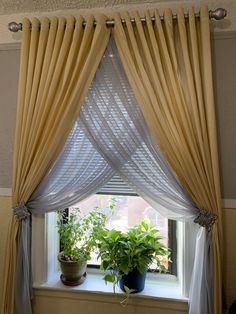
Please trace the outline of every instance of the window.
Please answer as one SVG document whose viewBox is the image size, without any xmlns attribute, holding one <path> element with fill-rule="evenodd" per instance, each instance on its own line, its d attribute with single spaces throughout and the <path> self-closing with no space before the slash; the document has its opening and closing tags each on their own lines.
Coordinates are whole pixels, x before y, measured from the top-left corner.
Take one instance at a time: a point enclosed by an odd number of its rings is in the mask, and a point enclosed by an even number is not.
<svg viewBox="0 0 236 314">
<path fill-rule="evenodd" d="M 148 296 L 157 297 L 164 296 L 162 297 L 176 298 L 184 300 L 188 296 L 189 286 L 193 264 L 194 253 L 196 233 L 196 225 L 192 223 L 191 224 L 169 221 L 164 222 L 165 226 L 168 226 L 168 246 L 172 246 L 172 253 L 176 254 L 170 258 L 175 262 L 169 265 L 171 275 L 155 275 L 147 281 L 144 293 Z M 45 215 L 37 214 L 32 216 L 32 222 L 33 226 L 32 231 L 32 254 L 33 276 L 34 287 L 50 287 L 60 289 L 60 269 L 57 260 L 57 255 L 60 251 L 59 246 L 59 238 L 56 226 L 57 214 L 53 212 Z M 97 269 L 89 268 L 88 283 L 91 277 L 90 283 L 78 287 L 79 290 L 108 292 L 112 292 L 111 285 L 105 285 L 102 279 L 102 275 Z M 107 189 L 109 187 L 105 186 L 96 194 L 82 203 L 88 202 L 90 208 L 97 204 L 97 198 L 106 203 L 108 198 L 115 197 L 122 198 L 122 196 L 113 195 L 107 196 Z M 156 218 L 157 223 L 161 218 L 163 224 L 163 217 L 160 217 L 156 211 L 154 213 L 150 208 L 150 206 L 145 204 L 144 211 L 153 222 Z M 124 207 L 123 205 L 122 212 L 123 222 L 127 223 L 129 212 L 124 215 Z M 131 195 L 130 198 L 134 197 L 140 203 L 140 198 L 136 195 Z M 126 197 L 124 189 L 120 194 Z M 132 217 L 132 223 L 136 223 L 136 214 L 134 221 Z M 167 234 L 166 228 L 164 228 L 164 235 Z M 114 178 L 109 182 L 113 182 L 118 178 Z M 120 203 L 124 205 L 125 202 L 121 200 Z M 82 208 L 83 204 L 78 204 Z M 105 202 L 103 197 L 105 194 Z M 136 204 L 135 200 L 132 204 Z"/>
<path fill-rule="evenodd" d="M 170 260 L 173 262 L 169 262 L 167 257 L 163 258 L 163 263 L 168 270 L 167 272 L 177 276 L 177 252 L 176 229 L 176 222 L 165 218 L 154 209 L 143 199 L 134 192 L 132 188 L 127 185 L 117 174 L 95 194 L 68 209 L 67 214 L 69 215 L 71 211 L 74 207 L 79 207 L 82 213 L 83 214 L 87 214 L 92 208 L 99 207 L 101 211 L 107 214 L 109 201 L 110 203 L 113 199 L 116 205 L 114 213 L 107 223 L 107 228 L 125 231 L 127 228 L 139 223 L 142 219 L 146 218 L 150 220 L 151 224 L 158 228 L 163 239 L 163 243 L 171 250 Z M 87 262 L 90 267 L 99 267 L 100 262 L 97 258 L 97 254 L 94 252 L 91 260 Z"/>
<path fill-rule="evenodd" d="M 60 268 L 57 260 L 57 256 L 59 252 L 59 239 L 56 226 L 57 214 L 54 212 L 46 214 L 33 214 L 32 219 L 32 252 L 33 288 L 57 289 L 65 289 L 60 281 Z M 194 258 L 195 242 L 197 227 L 194 223 L 188 224 L 186 223 L 176 222 L 177 258 L 177 275 L 153 274 L 148 275 L 145 290 L 143 293 L 146 296 L 162 298 L 175 299 L 186 301 L 187 299 Z M 113 293 L 112 285 L 106 285 L 102 279 L 103 274 L 97 269 L 88 268 L 88 277 L 86 281 L 86 285 L 77 286 L 76 290 L 81 291 L 94 292 Z M 76 291 L 73 288 L 73 293 Z"/>
</svg>

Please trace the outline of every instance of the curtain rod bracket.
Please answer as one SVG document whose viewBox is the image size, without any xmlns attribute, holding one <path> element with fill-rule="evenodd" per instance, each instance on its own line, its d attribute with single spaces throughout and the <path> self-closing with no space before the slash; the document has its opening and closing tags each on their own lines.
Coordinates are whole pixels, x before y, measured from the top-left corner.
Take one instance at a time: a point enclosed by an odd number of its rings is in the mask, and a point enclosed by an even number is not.
<svg viewBox="0 0 236 314">
<path fill-rule="evenodd" d="M 211 19 L 220 20 L 225 18 L 227 14 L 227 11 L 223 8 L 218 8 L 214 10 L 209 10 L 209 18 Z M 8 27 L 9 31 L 13 32 L 17 32 L 22 30 L 22 23 L 12 22 L 11 21 L 8 25 Z M 107 23 L 107 25 L 114 25 L 114 20 L 109 20 L 105 23 Z M 173 18 L 175 18 L 178 16 L 174 15 Z M 197 16 L 199 15 L 198 13 Z"/>
</svg>

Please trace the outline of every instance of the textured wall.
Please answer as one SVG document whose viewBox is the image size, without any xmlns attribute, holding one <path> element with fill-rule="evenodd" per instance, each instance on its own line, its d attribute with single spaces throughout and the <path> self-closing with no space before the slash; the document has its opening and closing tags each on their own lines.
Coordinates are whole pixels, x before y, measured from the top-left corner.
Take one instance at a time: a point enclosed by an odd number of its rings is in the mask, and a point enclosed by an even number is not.
<svg viewBox="0 0 236 314">
<path fill-rule="evenodd" d="M 43 0 L 39 1 L 29 0 L 21 1 L 23 0 L 4 0 L 0 2 L 0 14 L 9 14 L 27 12 L 44 12 L 60 10 L 77 9 L 82 9 L 113 8 L 120 8 L 126 6 L 139 5 L 141 4 L 147 6 L 154 4 L 160 6 L 164 4 L 171 6 L 175 4 L 179 5 L 181 3 L 193 3 L 196 5 L 198 5 L 204 1 L 198 0 L 148 0 L 90 0 L 66 0 L 68 1 L 60 0 Z M 207 4 L 207 2 L 216 8 L 220 3 L 224 2 L 226 5 L 235 1 L 226 0 L 222 1 L 218 0 L 207 0 L 203 2 Z"/>
<path fill-rule="evenodd" d="M 163 0 L 165 1 L 157 0 L 142 0 L 144 1 L 136 0 L 66 0 L 68 1 L 60 0 L 46 0 L 38 1 L 28 0 L 24 1 L 20 0 L 9 0 L 5 1 L 3 0 L 0 4 L 0 14 L 9 14 L 23 12 L 51 11 L 66 9 L 86 9 L 111 7 L 124 5 L 131 4 L 139 4 L 141 3 L 146 4 L 162 2 L 171 2 L 171 0 Z"/>
<path fill-rule="evenodd" d="M 6 245 L 7 233 L 11 215 L 11 197 L 4 197 L 0 195 L 0 218 L 1 216 L 0 223 L 0 305 L 1 307 L 2 295 L 2 284 L 4 272 L 4 267 L 3 269 L 6 249 Z"/>
<path fill-rule="evenodd" d="M 228 308 L 236 298 L 236 251 L 235 247 L 236 231 L 236 209 L 223 209 L 223 216 L 224 238 L 224 244 L 223 261 L 223 265 L 224 289 L 225 287 L 224 294 L 226 303 Z"/>
<path fill-rule="evenodd" d="M 30 18 L 37 15 L 37 17 L 55 15 L 67 15 L 71 14 L 76 15 L 81 14 L 85 16 L 89 14 L 103 13 L 112 18 L 112 13 L 115 11 L 127 10 L 131 12 L 135 10 L 142 12 L 147 9 L 159 8 L 161 13 L 165 7 L 172 8 L 174 12 L 180 5 L 186 10 L 191 5 L 195 5 L 197 11 L 200 4 L 203 3 L 208 5 L 211 10 L 221 7 L 225 8 L 228 12 L 227 18 L 221 21 L 214 22 L 213 24 L 216 31 L 236 31 L 236 0 L 178 0 L 174 1 L 164 0 L 146 0 L 142 1 L 138 0 L 114 0 L 106 1 L 72 0 L 68 1 L 60 0 L 59 1 L 53 0 L 35 1 L 9 0 L 7 1 L 0 1 L 0 43 L 10 43 L 19 41 L 21 38 L 21 33 L 14 34 L 10 33 L 7 28 L 8 23 L 13 21 L 20 22 L 26 16 Z"/>
<path fill-rule="evenodd" d="M 164 299 L 148 299 L 137 297 L 131 297 L 127 306 L 123 307 L 119 304 L 120 298 L 118 295 L 95 293 L 78 292 L 72 293 L 65 290 L 63 291 L 35 289 L 34 294 L 35 296 L 33 306 L 34 314 L 52 314 L 50 313 L 65 314 L 69 313 L 73 314 L 131 314 L 188 314 L 188 304 L 181 302 L 170 302 Z"/>
<path fill-rule="evenodd" d="M 236 133 L 236 109 L 235 105 L 236 93 L 236 81 L 235 77 L 236 61 L 235 55 L 236 47 L 236 32 L 235 35 L 218 37 L 214 41 L 213 48 L 213 52 L 215 92 L 215 99 L 217 110 L 219 147 L 221 172 L 222 194 L 224 199 L 236 199 L 236 191 L 235 187 L 236 179 L 236 147 L 235 143 Z"/>
<path fill-rule="evenodd" d="M 0 50 L 0 188 L 10 188 L 11 186 L 12 169 L 13 155 L 13 146 L 15 127 L 16 106 L 17 90 L 18 79 L 19 63 L 19 50 Z"/>
</svg>

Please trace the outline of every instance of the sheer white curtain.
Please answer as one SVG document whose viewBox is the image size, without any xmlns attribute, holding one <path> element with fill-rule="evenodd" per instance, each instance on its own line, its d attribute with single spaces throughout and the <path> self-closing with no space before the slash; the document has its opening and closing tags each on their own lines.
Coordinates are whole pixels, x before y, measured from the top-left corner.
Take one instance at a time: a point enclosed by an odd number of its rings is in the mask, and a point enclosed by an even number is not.
<svg viewBox="0 0 236 314">
<path fill-rule="evenodd" d="M 111 41 L 101 64 L 97 71 L 94 83 L 86 99 L 79 118 L 82 122 L 87 132 L 87 136 L 103 157 L 122 178 L 126 182 L 141 196 L 149 202 L 161 212 L 167 218 L 187 221 L 194 218 L 198 211 L 189 197 L 182 188 L 178 180 L 164 159 L 159 149 L 150 136 L 141 112 L 130 87 L 118 57 L 116 47 L 112 40 Z"/>
<path fill-rule="evenodd" d="M 47 212 L 65 208 L 75 204 L 93 194 L 108 181 L 115 174 L 115 170 L 107 162 L 90 142 L 85 133 L 85 129 L 80 119 L 77 120 L 71 132 L 63 150 L 55 164 L 34 193 L 27 205 L 32 212 Z"/>
<path fill-rule="evenodd" d="M 141 112 L 131 90 L 119 59 L 117 50 L 113 41 L 111 40 L 100 65 L 79 116 L 69 137 L 63 151 L 50 171 L 33 194 L 27 205 L 32 213 L 47 212 L 70 206 L 94 193 L 117 173 L 141 196 L 145 199 L 155 208 L 168 218 L 185 221 L 192 220 L 197 216 L 199 211 L 189 196 L 183 189 L 177 178 L 163 157 L 159 149 L 150 136 Z M 204 302 L 202 312 L 197 310 L 201 301 L 209 292 L 210 282 L 206 280 L 205 271 L 210 272 L 207 262 L 196 255 L 194 274 L 191 289 L 190 303 L 194 304 L 190 313 L 210 313 Z M 201 227 L 197 247 L 204 247 L 207 251 L 206 230 Z"/>
<path fill-rule="evenodd" d="M 50 211 L 70 206 L 94 193 L 117 173 L 141 196 L 148 201 L 162 213 L 167 218 L 178 220 L 192 220 L 196 217 L 198 210 L 180 184 L 177 178 L 163 157 L 158 147 L 151 138 L 141 112 L 130 87 L 119 59 L 115 43 L 111 40 L 94 79 L 79 116 L 62 152 L 54 166 L 42 182 L 27 205 L 33 211 Z"/>
</svg>

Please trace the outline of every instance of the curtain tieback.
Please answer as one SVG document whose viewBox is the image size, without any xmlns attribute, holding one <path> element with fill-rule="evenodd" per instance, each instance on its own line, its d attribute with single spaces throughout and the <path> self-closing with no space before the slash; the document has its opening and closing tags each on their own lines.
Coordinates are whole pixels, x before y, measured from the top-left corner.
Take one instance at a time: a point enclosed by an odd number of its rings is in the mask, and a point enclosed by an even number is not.
<svg viewBox="0 0 236 314">
<path fill-rule="evenodd" d="M 201 226 L 206 228 L 208 232 L 210 232 L 212 228 L 213 224 L 214 224 L 218 217 L 216 214 L 212 213 L 209 211 L 205 209 L 199 209 L 199 211 L 198 215 L 194 220 L 194 222 L 199 224 Z"/>
<path fill-rule="evenodd" d="M 13 208 L 13 212 L 16 217 L 19 221 L 27 219 L 31 214 L 28 210 L 25 204 L 23 202 L 18 204 L 14 207 Z"/>
</svg>

